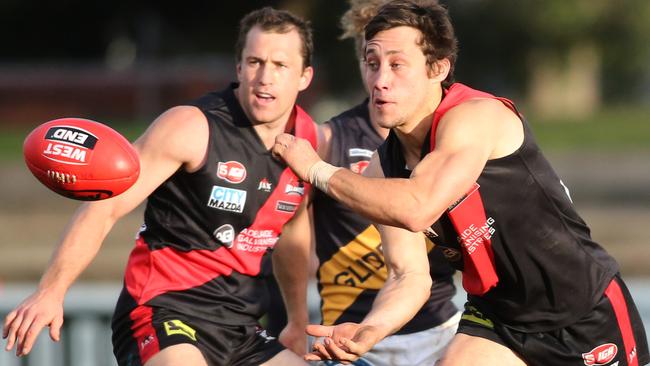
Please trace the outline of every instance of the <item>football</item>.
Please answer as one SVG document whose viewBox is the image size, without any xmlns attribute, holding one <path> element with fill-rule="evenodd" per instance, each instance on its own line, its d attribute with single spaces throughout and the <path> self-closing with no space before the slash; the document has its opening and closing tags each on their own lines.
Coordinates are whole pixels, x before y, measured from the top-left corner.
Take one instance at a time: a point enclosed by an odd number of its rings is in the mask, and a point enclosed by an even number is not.
<svg viewBox="0 0 650 366">
<path fill-rule="evenodd" d="M 44 123 L 33 130 L 26 138 L 23 145 L 23 152 L 26 165 L 35 177 L 44 185 L 55 192 L 69 198 L 87 201 L 101 200 L 117 196 L 135 184 L 140 172 L 139 156 L 129 141 L 115 130 L 101 123 L 86 119 L 76 118 L 61 118 Z"/>
</svg>

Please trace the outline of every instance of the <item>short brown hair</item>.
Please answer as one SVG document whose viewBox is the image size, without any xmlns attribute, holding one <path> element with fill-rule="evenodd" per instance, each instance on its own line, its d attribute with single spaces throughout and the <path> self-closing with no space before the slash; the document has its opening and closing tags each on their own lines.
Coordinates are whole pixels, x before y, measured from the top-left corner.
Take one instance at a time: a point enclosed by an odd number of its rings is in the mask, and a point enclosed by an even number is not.
<svg viewBox="0 0 650 366">
<path fill-rule="evenodd" d="M 338 38 L 342 40 L 352 38 L 355 43 L 355 49 L 357 56 L 363 57 L 364 30 L 369 21 L 375 16 L 380 8 L 390 0 L 349 0 L 350 7 L 343 15 L 340 20 L 340 26 L 344 33 Z"/>
<path fill-rule="evenodd" d="M 442 85 L 446 87 L 453 82 L 453 72 L 458 50 L 458 43 L 447 9 L 434 0 L 394 0 L 381 7 L 378 13 L 365 27 L 365 40 L 371 40 L 378 32 L 401 26 L 411 27 L 419 30 L 422 34 L 422 38 L 418 43 L 427 59 L 427 65 L 433 65 L 436 61 L 446 58 L 450 61 L 451 67 L 448 75 Z"/>
<path fill-rule="evenodd" d="M 260 26 L 263 31 L 270 31 L 278 33 L 287 33 L 296 28 L 302 42 L 301 52 L 303 60 L 303 68 L 308 67 L 312 65 L 313 44 L 313 39 L 311 27 L 309 22 L 300 18 L 285 10 L 278 10 L 271 7 L 265 7 L 260 9 L 252 11 L 242 18 L 239 25 L 239 32 L 235 47 L 236 57 L 237 64 L 241 62 L 243 50 L 246 43 L 246 38 L 249 31 L 256 26 Z"/>
</svg>

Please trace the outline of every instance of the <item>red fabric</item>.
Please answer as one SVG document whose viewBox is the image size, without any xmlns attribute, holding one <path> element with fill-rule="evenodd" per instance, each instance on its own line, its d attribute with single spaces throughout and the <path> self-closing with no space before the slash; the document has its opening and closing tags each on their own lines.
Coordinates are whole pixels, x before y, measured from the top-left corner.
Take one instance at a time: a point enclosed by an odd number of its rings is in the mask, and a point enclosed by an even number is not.
<svg viewBox="0 0 650 366">
<path fill-rule="evenodd" d="M 483 295 L 498 283 L 491 244 L 490 235 L 484 233 L 480 235 L 484 230 L 489 230 L 484 208 L 479 190 L 479 185 L 475 183 L 463 199 L 453 208 L 448 210 L 448 214 L 461 240 L 461 246 L 463 253 L 464 266 L 462 283 L 466 291 L 473 295 Z M 434 112 L 430 137 L 430 151 L 434 150 L 435 146 L 437 126 L 445 113 L 454 107 L 470 99 L 479 98 L 498 99 L 517 114 L 515 106 L 510 100 L 494 96 L 488 93 L 476 90 L 459 83 L 454 83 L 446 92 L 445 96 Z"/>
<path fill-rule="evenodd" d="M 605 292 L 605 293 L 613 307 L 622 336 L 624 344 L 627 363 L 628 366 L 638 366 L 638 358 L 636 354 L 636 343 L 632 329 L 627 305 L 619 284 L 613 279 Z"/>
<path fill-rule="evenodd" d="M 498 278 L 495 268 L 493 253 L 490 240 L 492 233 L 490 224 L 486 217 L 484 208 L 479 191 L 479 185 L 474 183 L 473 187 L 457 205 L 448 211 L 448 215 L 457 232 L 460 237 L 464 264 L 462 283 L 465 290 L 472 295 L 482 295 L 497 284 Z"/>
<path fill-rule="evenodd" d="M 222 275 L 230 275 L 233 270 L 242 274 L 253 276 L 259 274 L 261 259 L 266 251 L 266 247 L 272 247 L 281 233 L 283 225 L 294 216 L 295 211 L 283 211 L 278 209 L 279 202 L 286 207 L 298 207 L 311 188 L 309 184 L 300 181 L 289 168 L 285 168 L 280 176 L 276 187 L 262 207 L 258 211 L 252 224 L 237 235 L 231 248 L 221 247 L 215 250 L 202 250 L 180 251 L 170 247 L 150 251 L 147 245 L 141 237 L 136 240 L 136 245 L 129 258 L 125 279 L 127 290 L 140 306 L 157 296 L 170 291 L 180 291 L 201 285 Z M 316 127 L 311 117 L 297 105 L 291 123 L 295 125 L 296 136 L 307 139 L 315 149 L 317 142 Z M 303 194 L 287 192 L 287 186 L 303 188 Z M 249 250 L 241 250 L 245 245 Z M 254 234 L 241 234 L 245 232 Z"/>
<path fill-rule="evenodd" d="M 477 98 L 492 99 L 496 99 L 502 102 L 515 113 L 519 115 L 513 102 L 508 99 L 494 96 L 494 95 L 471 88 L 461 83 L 455 83 L 450 86 L 441 102 L 434 112 L 431 130 L 430 141 L 430 148 L 432 151 L 435 147 L 436 130 L 440 120 L 447 111 L 467 100 Z"/>
<path fill-rule="evenodd" d="M 130 314 L 133 324 L 131 328 L 133 331 L 133 335 L 138 345 L 141 362 L 144 365 L 149 359 L 160 351 L 159 343 L 157 335 L 152 323 L 152 316 L 153 312 L 151 307 L 145 306 L 137 306 Z"/>
</svg>

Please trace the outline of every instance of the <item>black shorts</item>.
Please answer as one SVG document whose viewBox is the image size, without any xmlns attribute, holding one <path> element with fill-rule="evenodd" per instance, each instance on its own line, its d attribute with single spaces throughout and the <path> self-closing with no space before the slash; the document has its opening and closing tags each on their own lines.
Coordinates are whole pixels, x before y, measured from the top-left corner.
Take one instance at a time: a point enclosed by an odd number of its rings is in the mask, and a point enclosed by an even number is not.
<svg viewBox="0 0 650 366">
<path fill-rule="evenodd" d="M 201 352 L 209 365 L 258 365 L 270 359 L 285 349 L 275 338 L 267 336 L 266 331 L 256 325 L 243 325 L 239 326 L 218 324 L 213 322 L 160 308 L 156 308 L 142 305 L 135 307 L 132 311 L 114 315 L 112 326 L 113 334 L 112 338 L 115 357 L 120 366 L 130 366 L 143 365 L 153 356 L 161 350 L 172 345 L 187 343 L 196 346 Z"/>
<path fill-rule="evenodd" d="M 626 286 L 617 275 L 612 281 L 602 297 L 591 312 L 575 323 L 567 327 L 547 332 L 527 333 L 511 329 L 490 319 L 469 303 L 467 303 L 457 332 L 488 339 L 508 347 L 516 353 L 529 365 L 606 365 L 629 366 L 644 365 L 650 362 L 647 339 L 641 318 Z"/>
</svg>

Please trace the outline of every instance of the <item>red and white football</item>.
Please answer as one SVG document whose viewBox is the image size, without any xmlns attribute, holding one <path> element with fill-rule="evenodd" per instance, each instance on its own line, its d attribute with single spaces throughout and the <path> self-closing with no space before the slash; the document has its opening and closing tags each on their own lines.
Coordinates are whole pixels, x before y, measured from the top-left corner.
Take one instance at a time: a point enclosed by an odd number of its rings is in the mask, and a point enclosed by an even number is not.
<svg viewBox="0 0 650 366">
<path fill-rule="evenodd" d="M 90 201 L 106 199 L 121 194 L 135 183 L 140 173 L 139 156 L 129 141 L 113 129 L 101 123 L 86 119 L 74 118 L 62 118 L 47 122 L 37 127 L 26 137 L 23 147 L 24 159 L 29 169 L 37 179 L 47 187 L 55 192 L 72 199 Z"/>
</svg>

